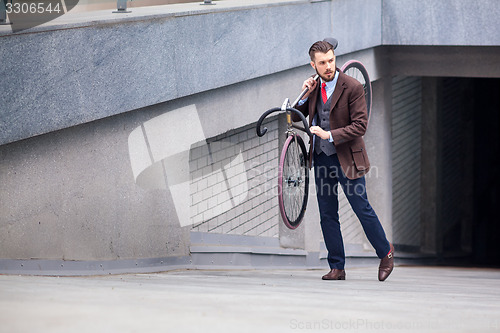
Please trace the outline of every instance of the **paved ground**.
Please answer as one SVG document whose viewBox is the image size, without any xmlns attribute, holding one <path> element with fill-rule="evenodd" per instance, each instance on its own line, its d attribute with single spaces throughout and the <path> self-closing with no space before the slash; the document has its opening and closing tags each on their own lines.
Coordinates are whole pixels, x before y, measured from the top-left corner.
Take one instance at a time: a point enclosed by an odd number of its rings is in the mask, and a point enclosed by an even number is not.
<svg viewBox="0 0 500 333">
<path fill-rule="evenodd" d="M 386 282 L 377 282 L 376 267 L 348 269 L 346 281 L 321 281 L 320 276 L 325 272 L 315 270 L 177 271 L 155 274 L 137 274 L 87 277 L 62 277 L 0 276 L 0 332 L 236 332 L 298 332 L 302 331 L 413 332 L 487 332 L 500 331 L 500 270 L 432 267 L 398 267 Z"/>
</svg>

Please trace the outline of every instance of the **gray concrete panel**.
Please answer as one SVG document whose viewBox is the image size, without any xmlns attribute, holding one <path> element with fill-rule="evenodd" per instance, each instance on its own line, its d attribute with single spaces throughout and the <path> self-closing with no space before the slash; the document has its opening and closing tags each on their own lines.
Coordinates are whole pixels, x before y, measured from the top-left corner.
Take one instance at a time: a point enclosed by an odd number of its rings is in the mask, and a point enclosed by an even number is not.
<svg viewBox="0 0 500 333">
<path fill-rule="evenodd" d="M 146 191 L 135 185 L 130 164 L 127 140 L 129 133 L 139 119 L 132 115 L 125 118 L 109 118 L 100 122 L 83 125 L 7 145 L 0 146 L 1 163 L 0 168 L 0 258 L 28 259 L 33 258 L 75 260 L 106 260 L 176 256 L 186 255 L 189 242 L 189 229 L 180 227 L 169 191 L 154 190 Z"/>
<path fill-rule="evenodd" d="M 339 55 L 353 52 L 381 45 L 382 37 L 381 33 L 382 7 L 382 0 L 333 0 L 332 5 L 332 29 L 335 37 L 340 42 L 335 52 Z"/>
<path fill-rule="evenodd" d="M 391 104 L 392 100 L 390 79 L 383 79 L 372 83 L 373 97 L 373 105 L 367 130 L 364 137 L 371 166 L 370 172 L 366 175 L 367 191 L 370 202 L 377 214 L 389 241 L 393 241 L 392 222 L 392 167 L 391 136 L 392 131 L 391 120 L 392 109 Z M 365 245 L 371 248 L 365 236 Z"/>
<path fill-rule="evenodd" d="M 487 46 L 500 45 L 500 22 L 498 18 L 500 14 L 500 3 L 496 0 L 481 0 L 477 1 L 459 0 L 443 0 L 439 1 L 429 0 L 416 1 L 412 0 L 384 0 L 382 14 L 382 44 L 387 45 L 454 45 Z"/>
<path fill-rule="evenodd" d="M 197 4 L 185 4 L 173 12 L 170 6 L 157 7 L 155 16 L 141 18 L 105 19 L 92 21 L 85 26 L 83 22 L 73 23 L 70 15 L 67 24 L 36 28 L 35 33 L 9 34 L 3 31 L 0 41 L 0 57 L 8 66 L 0 66 L 0 144 L 6 143 L 129 111 L 300 66 L 307 62 L 307 50 L 311 42 L 330 34 L 330 2 L 296 1 L 276 4 L 241 6 L 229 10 L 223 6 L 214 6 L 207 12 L 189 12 L 189 8 L 203 8 Z M 304 29 L 304 22 L 317 22 Z"/>
</svg>

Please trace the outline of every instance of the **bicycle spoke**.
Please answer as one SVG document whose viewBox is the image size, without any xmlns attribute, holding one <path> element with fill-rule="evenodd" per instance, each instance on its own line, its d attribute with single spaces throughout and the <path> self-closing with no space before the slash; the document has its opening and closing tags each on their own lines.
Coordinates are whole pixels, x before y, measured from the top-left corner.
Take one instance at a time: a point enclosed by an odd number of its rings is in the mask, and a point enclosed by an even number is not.
<svg viewBox="0 0 500 333">
<path fill-rule="evenodd" d="M 285 211 L 288 218 L 293 221 L 297 219 L 301 212 L 303 201 L 303 177 L 300 165 L 301 155 L 298 148 L 297 142 L 293 141 L 290 145 L 287 151 L 285 171 L 286 169 L 286 174 L 284 179 L 286 179 L 286 200 Z"/>
<path fill-rule="evenodd" d="M 308 195 L 308 170 L 305 161 L 305 147 L 301 138 L 296 136 L 290 136 L 287 140 L 283 149 L 280 161 L 280 189 L 279 198 L 280 208 L 283 220 L 288 227 L 292 229 L 296 228 L 300 223 L 304 214 Z"/>
</svg>

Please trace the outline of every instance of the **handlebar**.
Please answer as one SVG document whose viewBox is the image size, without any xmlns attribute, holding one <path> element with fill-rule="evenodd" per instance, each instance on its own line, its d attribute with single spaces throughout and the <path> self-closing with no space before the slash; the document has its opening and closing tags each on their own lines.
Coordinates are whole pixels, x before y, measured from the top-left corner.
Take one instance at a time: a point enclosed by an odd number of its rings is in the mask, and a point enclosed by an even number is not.
<svg viewBox="0 0 500 333">
<path fill-rule="evenodd" d="M 279 107 L 277 107 L 268 110 L 262 114 L 257 123 L 256 127 L 256 131 L 258 136 L 261 137 L 265 135 L 267 131 L 267 128 L 265 127 L 261 129 L 262 124 L 265 118 L 272 113 L 279 111 L 286 111 Z M 298 127 L 294 127 L 296 128 L 305 131 L 309 136 L 313 136 L 309 129 L 307 121 L 302 113 L 296 109 L 295 108 L 287 107 L 286 110 L 292 112 L 296 114 L 300 117 L 303 124 L 304 124 L 304 128 Z"/>
</svg>

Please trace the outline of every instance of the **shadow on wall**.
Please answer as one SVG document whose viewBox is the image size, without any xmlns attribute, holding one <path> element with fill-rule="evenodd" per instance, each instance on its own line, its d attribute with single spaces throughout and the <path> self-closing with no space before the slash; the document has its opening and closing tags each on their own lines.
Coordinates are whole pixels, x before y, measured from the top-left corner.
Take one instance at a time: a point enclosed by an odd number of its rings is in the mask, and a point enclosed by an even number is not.
<svg viewBox="0 0 500 333">
<path fill-rule="evenodd" d="M 205 138 L 202 125 L 195 105 L 190 105 L 166 113 L 145 122 L 130 133 L 128 140 L 128 144 L 131 166 L 136 184 L 145 190 L 162 189 L 167 189 L 171 192 L 176 212 L 181 226 L 193 225 L 215 217 L 231 209 L 246 200 L 248 193 L 248 179 L 242 152 L 242 144 L 230 141 L 218 141 L 209 143 Z M 203 214 L 198 214 L 199 210 L 195 207 L 199 200 L 193 200 L 191 186 L 199 183 L 214 187 L 212 194 L 216 200 L 204 203 L 205 207 Z M 190 172 L 190 166 L 193 162 L 204 161 L 202 165 L 198 165 L 193 168 L 200 172 Z M 206 159 L 195 159 L 200 156 L 206 156 Z"/>
</svg>

